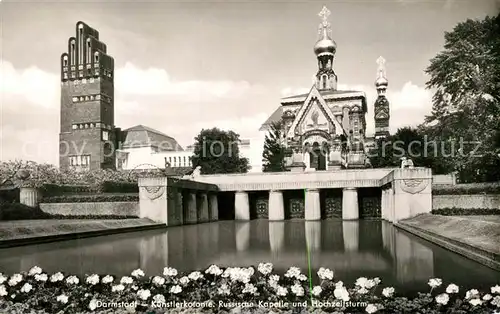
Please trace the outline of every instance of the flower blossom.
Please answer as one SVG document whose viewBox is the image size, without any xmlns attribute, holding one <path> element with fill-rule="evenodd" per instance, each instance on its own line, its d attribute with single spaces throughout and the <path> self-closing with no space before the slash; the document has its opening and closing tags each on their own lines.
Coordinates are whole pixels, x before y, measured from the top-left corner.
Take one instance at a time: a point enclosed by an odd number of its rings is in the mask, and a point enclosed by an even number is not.
<svg viewBox="0 0 500 314">
<path fill-rule="evenodd" d="M 495 294 L 500 294 L 500 285 L 496 285 L 493 287 L 491 287 L 491 293 L 493 294 L 497 293 Z"/>
<path fill-rule="evenodd" d="M 167 277 L 173 277 L 177 276 L 178 272 L 175 268 L 169 267 L 165 267 L 163 271 L 163 275 Z"/>
<path fill-rule="evenodd" d="M 252 267 L 246 268 L 236 268 L 230 267 L 226 269 L 222 275 L 222 277 L 226 277 L 225 278 L 229 277 L 231 281 L 245 283 L 249 283 L 253 274 L 254 274 L 254 270 Z"/>
<path fill-rule="evenodd" d="M 368 279 L 365 277 L 361 277 L 356 280 L 355 285 L 361 288 L 367 288 L 368 284 Z"/>
<path fill-rule="evenodd" d="M 304 289 L 299 283 L 295 283 L 291 288 L 291 290 L 295 295 L 299 296 L 303 296 L 304 294 Z"/>
<path fill-rule="evenodd" d="M 29 293 L 32 289 L 33 288 L 31 284 L 27 283 L 25 283 L 20 290 L 21 292 L 25 293 Z"/>
<path fill-rule="evenodd" d="M 1 272 L 0 275 L 0 284 L 2 284 L 9 278 L 5 276 L 4 276 Z"/>
<path fill-rule="evenodd" d="M 70 276 L 68 277 L 67 277 L 66 281 L 68 284 L 72 284 L 75 285 L 79 283 L 79 278 L 75 276 Z"/>
<path fill-rule="evenodd" d="M 55 282 L 62 281 L 64 279 L 64 275 L 60 272 L 58 272 L 56 273 L 52 275 L 51 274 L 50 280 L 51 282 Z"/>
<path fill-rule="evenodd" d="M 286 287 L 278 286 L 276 290 L 277 295 L 280 296 L 286 296 L 288 293 L 288 291 Z"/>
<path fill-rule="evenodd" d="M 383 296 L 388 298 L 390 297 L 394 294 L 395 290 L 393 287 L 387 287 L 382 290 L 382 294 Z"/>
<path fill-rule="evenodd" d="M 454 293 L 458 293 L 459 292 L 459 288 L 458 286 L 454 284 L 450 284 L 446 289 L 446 293 L 450 294 Z"/>
<path fill-rule="evenodd" d="M 36 274 L 40 274 L 42 273 L 42 269 L 40 267 L 36 266 L 35 266 L 30 269 L 28 274 L 31 276 L 38 275 Z"/>
<path fill-rule="evenodd" d="M 254 295 L 257 293 L 257 289 L 253 284 L 249 283 L 247 283 L 244 288 L 242 292 L 245 293 L 251 294 Z"/>
<path fill-rule="evenodd" d="M 112 288 L 112 292 L 119 292 L 124 290 L 125 288 L 125 286 L 121 284 L 117 284 L 119 285 L 113 285 Z"/>
<path fill-rule="evenodd" d="M 97 301 L 96 299 L 92 299 L 89 303 L 89 306 L 88 306 L 91 311 L 94 311 L 97 307 Z"/>
<path fill-rule="evenodd" d="M 227 284 L 222 284 L 218 289 L 218 293 L 222 295 L 229 295 L 231 292 Z"/>
<path fill-rule="evenodd" d="M 469 302 L 470 304 L 474 306 L 481 305 L 483 303 L 480 299 L 474 298 L 475 299 L 471 299 Z"/>
<path fill-rule="evenodd" d="M 334 293 L 335 298 L 338 299 L 342 300 L 346 302 L 350 300 L 349 293 L 345 287 L 344 286 L 340 286 L 335 288 Z"/>
<path fill-rule="evenodd" d="M 164 296 L 160 294 L 156 294 L 153 298 L 153 302 L 154 302 L 158 304 L 162 304 L 166 303 L 166 300 Z"/>
<path fill-rule="evenodd" d="M 0 296 L 3 296 L 1 297 L 8 295 L 8 293 L 5 286 L 4 285 L 0 285 Z"/>
<path fill-rule="evenodd" d="M 106 276 L 102 278 L 101 282 L 104 284 L 108 284 L 112 282 L 113 282 L 114 279 L 113 276 L 107 275 Z"/>
<path fill-rule="evenodd" d="M 182 292 L 182 290 L 181 286 L 177 285 L 175 285 L 171 287 L 170 292 L 170 293 L 177 294 Z"/>
<path fill-rule="evenodd" d="M 492 299 L 493 298 L 491 294 L 485 294 L 482 299 L 485 301 L 488 301 Z"/>
<path fill-rule="evenodd" d="M 376 311 L 378 310 L 376 306 L 372 304 L 368 304 L 366 308 L 365 309 L 366 312 L 371 314 L 372 313 L 378 312 Z"/>
<path fill-rule="evenodd" d="M 95 274 L 92 275 L 86 278 L 86 283 L 93 285 L 94 285 L 98 284 L 100 280 L 99 275 Z"/>
<path fill-rule="evenodd" d="M 442 293 L 435 297 L 435 299 L 438 304 L 445 305 L 449 302 L 449 295 L 446 293 Z"/>
<path fill-rule="evenodd" d="M 151 295 L 151 292 L 149 290 L 145 289 L 140 289 L 137 293 L 138 297 L 143 300 L 147 300 Z"/>
<path fill-rule="evenodd" d="M 38 281 L 44 282 L 48 280 L 48 278 L 47 274 L 41 273 L 43 274 L 36 274 L 35 276 L 35 280 Z"/>
<path fill-rule="evenodd" d="M 290 267 L 287 271 L 284 276 L 288 278 L 297 278 L 301 273 L 299 268 L 297 267 Z"/>
<path fill-rule="evenodd" d="M 218 276 L 222 274 L 224 272 L 219 267 L 215 265 L 211 265 L 205 272 L 206 274 L 210 274 L 216 276 Z"/>
<path fill-rule="evenodd" d="M 15 286 L 23 280 L 23 278 L 21 274 L 15 274 L 13 275 L 12 275 L 8 282 L 9 285 L 11 286 Z"/>
<path fill-rule="evenodd" d="M 442 280 L 438 278 L 432 278 L 434 279 L 430 279 L 428 283 L 429 286 L 434 289 L 434 288 L 438 287 L 442 284 Z"/>
<path fill-rule="evenodd" d="M 141 270 L 141 269 L 137 269 L 133 271 L 132 270 L 131 276 L 135 277 L 136 278 L 144 277 L 145 275 L 144 271 Z"/>
<path fill-rule="evenodd" d="M 321 294 L 322 290 L 323 289 L 319 286 L 315 286 L 312 290 L 312 294 L 316 296 L 319 296 Z"/>
<path fill-rule="evenodd" d="M 264 275 L 267 275 L 271 273 L 273 269 L 273 264 L 271 263 L 260 263 L 258 266 L 258 271 Z"/>
<path fill-rule="evenodd" d="M 319 278 L 322 280 L 333 280 L 334 274 L 335 273 L 331 270 L 330 269 L 321 267 L 317 273 Z"/>
<path fill-rule="evenodd" d="M 121 284 L 132 284 L 133 282 L 133 278 L 132 278 L 128 276 L 123 276 L 120 281 Z"/>
<path fill-rule="evenodd" d="M 479 291 L 476 289 L 472 289 L 466 292 L 465 300 L 466 299 L 471 299 L 475 298 L 479 296 Z"/>
<path fill-rule="evenodd" d="M 165 282 L 165 278 L 159 276 L 155 276 L 154 278 L 153 276 L 152 283 L 157 286 L 162 286 Z"/>
<path fill-rule="evenodd" d="M 198 281 L 196 280 L 201 279 L 203 278 L 203 275 L 198 271 L 193 271 L 195 272 L 191 272 L 188 276 L 188 278 L 194 281 Z"/>
<path fill-rule="evenodd" d="M 57 301 L 61 303 L 66 304 L 68 301 L 68 296 L 64 295 L 65 294 L 60 294 L 62 295 L 57 296 L 56 301 Z"/>
<path fill-rule="evenodd" d="M 500 307 L 500 296 L 495 296 L 491 302 L 491 304 L 496 306 L 499 307 Z"/>
<path fill-rule="evenodd" d="M 188 284 L 190 280 L 187 276 L 184 276 L 180 278 L 179 281 L 182 285 L 184 285 Z"/>
</svg>

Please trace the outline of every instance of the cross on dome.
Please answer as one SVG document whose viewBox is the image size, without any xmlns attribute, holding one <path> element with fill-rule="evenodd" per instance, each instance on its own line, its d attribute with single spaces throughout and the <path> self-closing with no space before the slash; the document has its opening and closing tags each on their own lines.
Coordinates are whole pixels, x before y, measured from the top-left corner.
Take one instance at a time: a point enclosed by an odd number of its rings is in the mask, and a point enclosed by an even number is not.
<svg viewBox="0 0 500 314">
<path fill-rule="evenodd" d="M 322 10 L 319 12 L 318 16 L 320 16 L 322 20 L 324 26 L 328 24 L 328 17 L 329 17 L 331 13 L 330 10 L 327 9 L 326 6 L 323 6 Z"/>
</svg>

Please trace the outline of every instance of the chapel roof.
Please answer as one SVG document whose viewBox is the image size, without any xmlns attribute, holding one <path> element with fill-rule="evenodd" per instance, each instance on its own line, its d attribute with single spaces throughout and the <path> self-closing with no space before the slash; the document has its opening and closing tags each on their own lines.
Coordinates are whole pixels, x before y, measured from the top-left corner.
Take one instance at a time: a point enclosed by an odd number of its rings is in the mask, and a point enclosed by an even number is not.
<svg viewBox="0 0 500 314">
<path fill-rule="evenodd" d="M 159 131 L 149 127 L 142 125 L 137 125 L 122 131 L 123 132 L 122 137 L 124 140 L 122 144 L 122 148 L 156 147 L 159 148 L 159 151 L 183 151 L 183 149 L 174 138 L 167 135 Z"/>
</svg>

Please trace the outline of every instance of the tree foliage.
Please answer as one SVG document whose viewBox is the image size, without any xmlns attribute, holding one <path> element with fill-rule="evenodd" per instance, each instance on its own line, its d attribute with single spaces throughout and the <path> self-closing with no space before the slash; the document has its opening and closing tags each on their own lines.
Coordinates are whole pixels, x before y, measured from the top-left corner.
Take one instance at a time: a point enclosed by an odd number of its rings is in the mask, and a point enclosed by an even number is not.
<svg viewBox="0 0 500 314">
<path fill-rule="evenodd" d="M 248 159 L 240 157 L 239 147 L 240 139 L 240 135 L 232 131 L 224 131 L 216 128 L 210 129 L 203 129 L 195 139 L 193 160 L 193 167 L 201 166 L 201 174 L 233 173 L 246 173 L 250 168 Z"/>
<path fill-rule="evenodd" d="M 446 147 L 439 142 L 430 141 L 422 129 L 407 127 L 397 129 L 396 133 L 384 139 L 379 139 L 376 143 L 375 148 L 369 152 L 370 162 L 374 168 L 393 167 L 399 167 L 401 164 L 401 157 L 407 157 L 413 160 L 415 166 L 431 168 L 435 174 L 449 173 L 453 168 L 442 155 L 446 155 Z"/>
<path fill-rule="evenodd" d="M 263 153 L 263 172 L 277 172 L 286 171 L 285 161 L 286 149 L 281 140 L 283 135 L 282 125 L 282 121 L 278 121 L 271 124 L 270 129 L 265 137 Z"/>
<path fill-rule="evenodd" d="M 476 180 L 500 180 L 500 176 L 479 174 L 498 167 L 500 147 L 500 14 L 495 17 L 487 17 L 482 20 L 473 20 L 469 19 L 459 24 L 450 32 L 445 32 L 445 39 L 444 50 L 439 53 L 431 60 L 426 72 L 430 77 L 426 87 L 434 90 L 432 114 L 427 117 L 423 127 L 430 138 L 441 143 L 448 142 L 461 142 L 461 146 L 455 146 L 455 153 L 447 160 L 456 165 L 455 169 L 461 173 L 462 181 L 469 182 Z"/>
</svg>

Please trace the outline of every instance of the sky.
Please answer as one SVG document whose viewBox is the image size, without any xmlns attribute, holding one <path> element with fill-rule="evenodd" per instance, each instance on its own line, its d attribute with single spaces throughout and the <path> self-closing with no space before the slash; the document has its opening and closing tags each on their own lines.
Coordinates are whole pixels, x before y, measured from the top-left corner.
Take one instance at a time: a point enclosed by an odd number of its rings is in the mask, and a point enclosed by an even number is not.
<svg viewBox="0 0 500 314">
<path fill-rule="evenodd" d="M 313 50 L 320 21 L 318 15 L 324 4 L 331 12 L 329 20 L 337 47 L 334 68 L 338 76 L 339 89 L 354 89 L 364 91 L 368 98 L 367 133 L 373 133 L 373 103 L 376 97 L 374 83 L 377 68 L 376 59 L 381 56 L 385 57 L 389 84 L 387 95 L 391 106 L 391 131 L 403 126 L 418 126 L 430 112 L 432 91 L 425 89 L 426 76 L 424 72 L 431 58 L 443 49 L 445 31 L 451 31 L 456 24 L 469 18 L 474 19 L 496 14 L 500 9 L 500 0 L 427 0 L 261 1 L 151 1 L 147 2 L 117 1 L 0 1 L 0 97 L 0 160 L 25 159 L 58 164 L 58 150 L 60 98 L 60 55 L 66 50 L 68 37 L 75 36 L 75 24 L 81 20 L 97 30 L 115 62 L 115 124 L 123 129 L 141 124 L 157 129 L 177 139 L 182 146 L 190 145 L 201 129 L 215 127 L 234 130 L 244 138 L 258 138 L 258 128 L 280 104 L 280 97 L 308 91 L 317 70 L 317 62 Z"/>
</svg>

